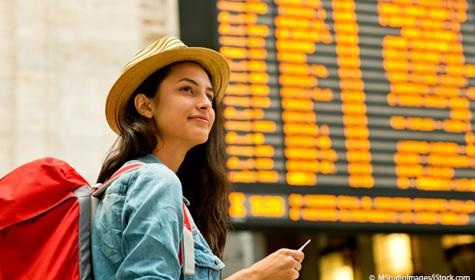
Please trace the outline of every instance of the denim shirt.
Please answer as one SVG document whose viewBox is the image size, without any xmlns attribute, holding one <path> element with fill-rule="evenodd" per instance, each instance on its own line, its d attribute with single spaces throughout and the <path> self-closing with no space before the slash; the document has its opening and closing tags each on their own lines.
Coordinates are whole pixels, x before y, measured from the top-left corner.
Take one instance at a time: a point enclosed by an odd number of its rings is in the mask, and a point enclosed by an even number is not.
<svg viewBox="0 0 475 280">
<path fill-rule="evenodd" d="M 187 280 L 208 279 L 219 279 L 221 270 L 224 266 L 223 262 L 213 254 L 208 244 L 196 226 L 191 216 L 192 233 L 194 241 L 195 263 L 195 273 L 192 277 L 182 275 L 178 254 L 183 234 L 184 217 L 182 207 L 183 195 L 180 181 L 174 172 L 169 169 L 153 155 L 149 155 L 136 160 L 147 164 L 137 169 L 123 174 L 109 186 L 98 206 L 95 214 L 92 231 L 92 256 L 95 279 L 183 279 Z"/>
</svg>

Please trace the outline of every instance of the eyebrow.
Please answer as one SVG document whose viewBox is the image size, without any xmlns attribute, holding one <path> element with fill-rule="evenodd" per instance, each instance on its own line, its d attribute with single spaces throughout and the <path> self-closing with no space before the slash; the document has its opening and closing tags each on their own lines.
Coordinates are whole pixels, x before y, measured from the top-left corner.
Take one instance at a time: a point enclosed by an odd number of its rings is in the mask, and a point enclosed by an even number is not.
<svg viewBox="0 0 475 280">
<path fill-rule="evenodd" d="M 186 81 L 187 81 L 194 84 L 194 85 L 199 86 L 199 84 L 194 80 L 188 78 L 184 78 L 180 80 L 177 82 Z M 207 87 L 206 90 L 212 91 L 214 94 L 213 88 L 211 87 Z"/>
</svg>

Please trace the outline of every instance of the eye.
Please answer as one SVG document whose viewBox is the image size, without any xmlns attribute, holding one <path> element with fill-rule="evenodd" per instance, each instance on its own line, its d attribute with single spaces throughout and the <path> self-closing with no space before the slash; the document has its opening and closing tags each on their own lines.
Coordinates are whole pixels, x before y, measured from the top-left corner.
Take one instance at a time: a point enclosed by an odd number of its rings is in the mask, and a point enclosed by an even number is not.
<svg viewBox="0 0 475 280">
<path fill-rule="evenodd" d="M 189 86 L 185 86 L 179 89 L 182 91 L 188 93 L 192 93 L 192 88 Z"/>
<path fill-rule="evenodd" d="M 207 97 L 212 103 L 214 100 L 214 94 L 210 93 L 209 94 L 208 92 Z"/>
</svg>

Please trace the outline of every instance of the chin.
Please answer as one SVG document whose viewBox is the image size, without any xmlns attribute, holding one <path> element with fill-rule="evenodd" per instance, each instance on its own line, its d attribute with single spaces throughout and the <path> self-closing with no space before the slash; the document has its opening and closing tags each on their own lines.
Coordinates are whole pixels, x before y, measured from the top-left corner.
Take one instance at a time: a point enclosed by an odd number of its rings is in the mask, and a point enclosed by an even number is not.
<svg viewBox="0 0 475 280">
<path fill-rule="evenodd" d="M 208 136 L 204 137 L 202 137 L 196 138 L 191 141 L 193 144 L 193 146 L 195 146 L 203 144 L 207 142 L 208 140 Z"/>
</svg>

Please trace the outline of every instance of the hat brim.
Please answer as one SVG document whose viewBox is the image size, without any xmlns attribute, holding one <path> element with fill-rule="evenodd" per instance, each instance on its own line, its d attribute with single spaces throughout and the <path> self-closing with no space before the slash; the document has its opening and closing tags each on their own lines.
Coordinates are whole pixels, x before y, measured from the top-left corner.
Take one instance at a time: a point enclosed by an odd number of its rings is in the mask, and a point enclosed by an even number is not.
<svg viewBox="0 0 475 280">
<path fill-rule="evenodd" d="M 187 47 L 164 51 L 146 58 L 124 71 L 114 84 L 109 93 L 106 102 L 106 118 L 109 125 L 116 134 L 120 135 L 120 118 L 124 113 L 128 101 L 134 92 L 144 80 L 156 71 L 168 65 L 178 62 L 191 61 L 200 64 L 209 74 L 215 93 L 215 98 L 216 102 L 221 102 L 229 80 L 230 72 L 229 65 L 221 54 L 210 49 L 195 47 Z"/>
</svg>

